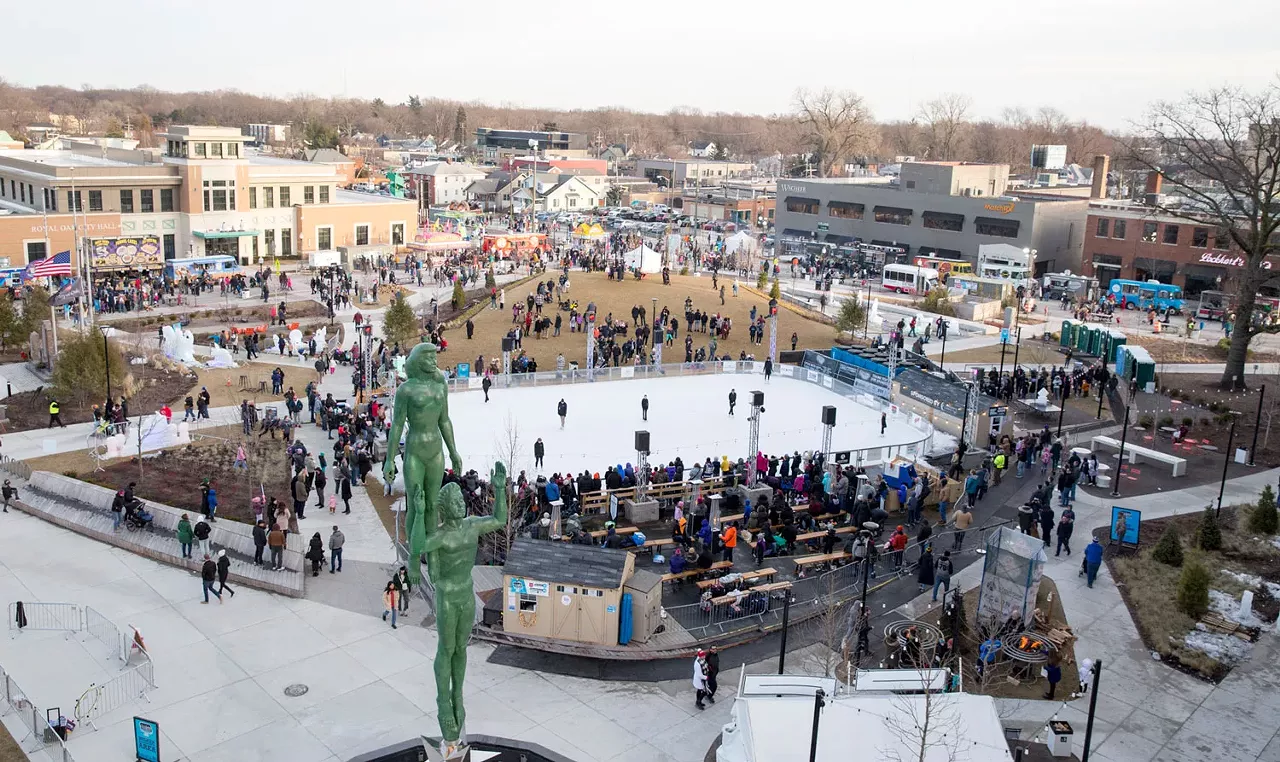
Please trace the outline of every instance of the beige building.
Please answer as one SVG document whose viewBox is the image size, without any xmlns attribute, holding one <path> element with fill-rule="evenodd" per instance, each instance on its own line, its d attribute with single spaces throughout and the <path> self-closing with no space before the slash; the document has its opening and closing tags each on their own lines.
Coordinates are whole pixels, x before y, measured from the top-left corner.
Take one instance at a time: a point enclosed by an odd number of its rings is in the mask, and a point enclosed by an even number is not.
<svg viewBox="0 0 1280 762">
<path fill-rule="evenodd" d="M 78 146 L 63 150 L 0 150 L 0 257 L 15 267 L 68 247 L 28 235 L 47 215 L 50 229 L 81 236 L 155 237 L 166 260 L 179 257 L 229 255 L 246 265 L 295 258 L 344 245 L 400 245 L 411 239 L 416 219 L 413 201 L 339 190 L 344 178 L 336 165 L 269 157 L 245 150 L 249 137 L 234 128 L 177 126 L 162 135 L 164 150 L 131 150 Z"/>
<path fill-rule="evenodd" d="M 630 605 L 627 618 L 630 623 L 629 641 L 646 642 L 657 625 L 661 594 L 661 579 L 651 572 L 635 569 L 635 554 L 619 549 L 555 542 L 520 539 L 511 546 L 503 571 L 502 620 L 504 633 L 606 646 L 618 646 L 623 607 Z"/>
</svg>

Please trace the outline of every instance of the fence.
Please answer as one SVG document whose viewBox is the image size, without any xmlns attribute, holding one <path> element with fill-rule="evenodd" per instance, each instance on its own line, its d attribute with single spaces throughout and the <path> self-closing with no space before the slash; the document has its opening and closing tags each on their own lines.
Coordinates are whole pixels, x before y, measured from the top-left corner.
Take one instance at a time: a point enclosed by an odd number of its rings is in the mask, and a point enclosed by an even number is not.
<svg viewBox="0 0 1280 762">
<path fill-rule="evenodd" d="M 75 762 L 63 739 L 54 728 L 47 713 L 34 704 L 3 667 L 0 667 L 0 686 L 3 690 L 4 708 L 16 712 L 27 732 L 22 738 L 14 739 L 25 749 L 44 749 L 49 758 L 63 762 Z"/>
<path fill-rule="evenodd" d="M 49 603 L 39 602 L 27 603 L 17 602 L 9 604 L 8 619 L 12 638 L 23 630 L 44 631 L 66 631 L 68 639 L 72 633 L 83 630 L 84 610 L 78 605 L 66 603 Z M 22 607 L 25 624 L 19 628 L 17 611 L 19 606 Z"/>
<path fill-rule="evenodd" d="M 100 685 L 91 684 L 76 702 L 75 716 L 78 721 L 88 723 L 97 730 L 94 720 L 119 708 L 127 705 L 138 699 L 147 699 L 146 692 L 155 688 L 153 663 L 146 653 L 140 651 L 142 659 L 138 664 Z"/>
<path fill-rule="evenodd" d="M 0 469 L 8 473 L 13 476 L 23 479 L 29 479 L 31 474 L 31 469 L 25 462 L 12 458 L 8 456 L 0 455 Z"/>
<path fill-rule="evenodd" d="M 790 616 L 794 623 L 843 605 L 862 595 L 862 566 L 859 561 L 815 575 L 802 577 L 792 581 L 790 589 L 781 591 L 782 595 L 790 595 L 792 600 Z M 666 614 L 677 622 L 695 638 L 714 638 L 744 631 L 771 628 L 782 624 L 782 607 L 771 597 L 768 607 L 764 612 L 738 614 L 731 604 L 712 605 L 708 609 L 700 602 L 665 609 Z M 900 564 L 892 552 L 880 551 L 867 575 L 867 591 L 869 595 L 898 579 L 915 575 L 922 554 L 921 543 L 912 542 L 902 551 Z M 975 538 L 963 543 L 959 552 L 977 552 L 985 547 L 986 535 L 1013 520 L 1002 520 L 966 532 Z M 935 560 L 946 551 L 958 552 L 954 549 L 957 533 L 954 529 L 933 534 L 924 544 L 933 546 Z M 802 558 L 785 556 L 772 559 L 773 563 Z"/>
</svg>

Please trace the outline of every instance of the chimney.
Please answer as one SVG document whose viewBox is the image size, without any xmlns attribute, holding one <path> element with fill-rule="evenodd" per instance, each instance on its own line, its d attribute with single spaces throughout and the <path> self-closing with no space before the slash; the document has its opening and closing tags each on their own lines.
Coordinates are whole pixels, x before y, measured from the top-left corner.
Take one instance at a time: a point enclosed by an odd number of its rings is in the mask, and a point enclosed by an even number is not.
<svg viewBox="0 0 1280 762">
<path fill-rule="evenodd" d="M 1094 157 L 1093 166 L 1092 188 L 1090 198 L 1095 199 L 1103 199 L 1107 198 L 1107 178 L 1109 173 L 1110 157 L 1107 155 L 1098 155 Z"/>
<path fill-rule="evenodd" d="M 1145 199 L 1145 203 L 1150 206 L 1157 206 L 1160 198 L 1163 178 L 1160 170 L 1156 169 L 1149 172 L 1146 178 Z"/>
</svg>

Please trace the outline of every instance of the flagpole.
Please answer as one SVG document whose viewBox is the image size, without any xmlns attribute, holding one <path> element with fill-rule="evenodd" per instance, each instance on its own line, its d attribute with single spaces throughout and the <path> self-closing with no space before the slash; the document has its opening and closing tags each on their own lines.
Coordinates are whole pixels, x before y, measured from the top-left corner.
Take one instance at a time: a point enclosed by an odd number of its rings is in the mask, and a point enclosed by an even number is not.
<svg viewBox="0 0 1280 762">
<path fill-rule="evenodd" d="M 44 193 L 42 208 L 44 240 L 46 246 L 45 253 L 47 259 L 52 255 L 49 233 L 48 208 L 48 193 L 57 193 L 51 188 Z M 52 340 L 53 344 L 50 366 L 54 364 L 53 359 L 57 357 L 59 351 L 58 346 L 58 323 L 56 313 L 56 307 L 50 302 Z"/>
<path fill-rule="evenodd" d="M 82 276 L 82 292 L 80 302 L 81 328 L 82 334 L 87 334 L 88 328 L 88 318 L 91 311 L 89 300 L 91 292 L 90 285 L 83 275 L 87 272 L 78 232 L 78 215 L 81 205 L 78 201 L 78 196 L 76 191 L 73 165 L 70 169 L 71 193 L 71 204 L 73 219 L 73 247 L 77 260 L 77 270 Z"/>
</svg>

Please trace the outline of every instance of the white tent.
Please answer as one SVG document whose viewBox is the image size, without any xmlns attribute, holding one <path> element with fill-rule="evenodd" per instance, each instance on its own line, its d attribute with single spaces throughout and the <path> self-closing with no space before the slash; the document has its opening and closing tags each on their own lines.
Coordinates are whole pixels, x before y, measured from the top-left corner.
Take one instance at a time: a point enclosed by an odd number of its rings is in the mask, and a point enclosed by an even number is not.
<svg viewBox="0 0 1280 762">
<path fill-rule="evenodd" d="M 624 259 L 625 266 L 629 269 L 638 267 L 642 273 L 653 274 L 661 272 L 662 268 L 661 254 L 647 246 L 643 245 L 638 248 L 626 253 Z"/>
<path fill-rule="evenodd" d="M 725 239 L 724 251 L 728 254 L 733 254 L 741 248 L 748 252 L 752 252 L 756 249 L 757 243 L 755 239 L 749 234 L 744 231 L 740 231 Z"/>
</svg>

